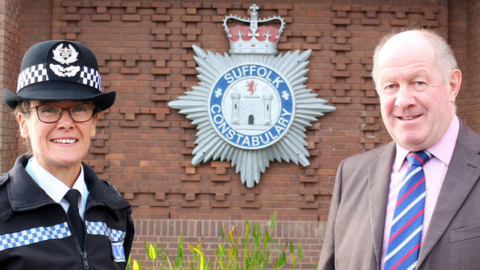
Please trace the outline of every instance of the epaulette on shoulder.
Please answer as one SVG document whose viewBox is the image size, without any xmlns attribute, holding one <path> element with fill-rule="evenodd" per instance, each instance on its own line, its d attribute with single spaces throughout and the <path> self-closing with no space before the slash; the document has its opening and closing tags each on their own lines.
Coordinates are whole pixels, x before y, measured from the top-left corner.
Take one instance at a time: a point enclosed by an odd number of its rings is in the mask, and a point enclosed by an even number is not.
<svg viewBox="0 0 480 270">
<path fill-rule="evenodd" d="M 4 185 L 9 179 L 9 177 L 8 173 L 3 173 L 1 174 L 0 175 L 0 187 Z"/>
<path fill-rule="evenodd" d="M 117 193 L 121 196 L 121 195 L 118 191 L 110 182 L 106 180 L 102 180 L 102 182 L 106 185 L 113 191 Z"/>
<path fill-rule="evenodd" d="M 110 186 L 111 186 L 110 182 L 106 180 L 101 180 L 105 185 Z"/>
</svg>

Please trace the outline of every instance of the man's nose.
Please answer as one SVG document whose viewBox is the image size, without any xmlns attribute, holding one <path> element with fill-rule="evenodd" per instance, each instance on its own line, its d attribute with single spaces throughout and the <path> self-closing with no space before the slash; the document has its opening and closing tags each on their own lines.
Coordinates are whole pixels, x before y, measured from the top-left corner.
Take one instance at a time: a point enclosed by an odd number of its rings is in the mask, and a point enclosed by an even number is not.
<svg viewBox="0 0 480 270">
<path fill-rule="evenodd" d="M 400 87 L 396 95 L 395 106 L 401 108 L 407 108 L 410 106 L 414 105 L 416 102 L 415 95 L 415 91 L 412 89 L 407 85 L 400 85 Z"/>
</svg>

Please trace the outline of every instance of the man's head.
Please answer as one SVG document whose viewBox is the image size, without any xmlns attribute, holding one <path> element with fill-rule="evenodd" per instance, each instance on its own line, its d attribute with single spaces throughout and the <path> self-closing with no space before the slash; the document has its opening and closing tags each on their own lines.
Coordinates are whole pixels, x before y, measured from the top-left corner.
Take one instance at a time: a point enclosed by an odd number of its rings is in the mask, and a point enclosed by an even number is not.
<svg viewBox="0 0 480 270">
<path fill-rule="evenodd" d="M 384 38 L 375 51 L 374 60 L 374 68 L 372 74 L 380 100 L 382 117 L 389 133 L 396 143 L 408 150 L 415 151 L 426 149 L 437 143 L 442 137 L 448 128 L 455 114 L 455 100 L 460 88 L 462 77 L 452 52 L 448 45 L 439 35 L 427 30 L 410 30 Z"/>
</svg>

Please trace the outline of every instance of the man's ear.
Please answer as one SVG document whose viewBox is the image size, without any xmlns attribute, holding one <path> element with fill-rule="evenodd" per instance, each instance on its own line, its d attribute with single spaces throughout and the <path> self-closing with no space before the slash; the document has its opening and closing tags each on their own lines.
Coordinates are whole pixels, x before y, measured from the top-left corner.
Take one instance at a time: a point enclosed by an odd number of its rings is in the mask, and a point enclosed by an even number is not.
<svg viewBox="0 0 480 270">
<path fill-rule="evenodd" d="M 22 113 L 18 113 L 17 117 L 17 121 L 19 125 L 20 131 L 20 133 L 23 138 L 27 138 L 29 137 L 27 121 L 24 114 Z"/>
<path fill-rule="evenodd" d="M 453 70 L 450 76 L 449 83 L 450 89 L 449 98 L 451 103 L 455 103 L 456 98 L 460 90 L 461 86 L 462 78 L 462 74 L 460 70 L 456 69 L 457 70 Z"/>
</svg>

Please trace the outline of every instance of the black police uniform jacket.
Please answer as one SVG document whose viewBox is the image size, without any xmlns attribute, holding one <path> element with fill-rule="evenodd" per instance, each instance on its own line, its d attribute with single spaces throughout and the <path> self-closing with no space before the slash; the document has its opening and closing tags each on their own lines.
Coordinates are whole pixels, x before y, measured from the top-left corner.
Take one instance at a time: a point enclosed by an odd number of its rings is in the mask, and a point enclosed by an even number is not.
<svg viewBox="0 0 480 270">
<path fill-rule="evenodd" d="M 90 167 L 83 163 L 85 181 L 89 191 L 84 214 L 85 232 L 85 239 L 78 241 L 74 235 L 67 214 L 60 204 L 53 201 L 38 185 L 25 170 L 28 160 L 25 156 L 21 156 L 16 161 L 12 170 L 4 174 L 0 174 L 0 270 L 24 270 L 28 269 L 47 270 L 76 270 L 81 269 L 106 270 L 125 269 L 130 252 L 134 235 L 134 228 L 131 216 L 131 205 L 107 182 L 101 181 Z M 80 250 L 80 245 L 84 245 L 84 252 Z"/>
</svg>

